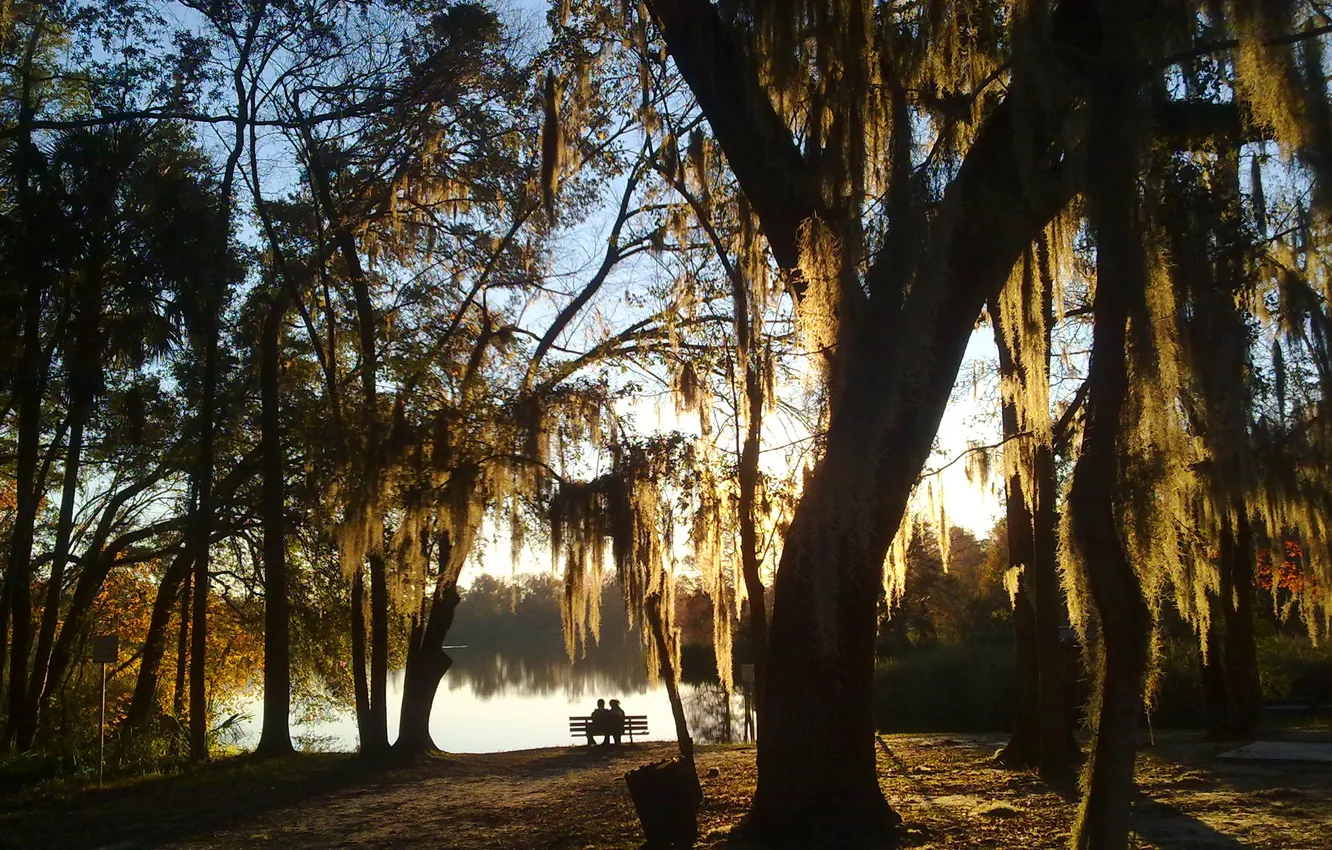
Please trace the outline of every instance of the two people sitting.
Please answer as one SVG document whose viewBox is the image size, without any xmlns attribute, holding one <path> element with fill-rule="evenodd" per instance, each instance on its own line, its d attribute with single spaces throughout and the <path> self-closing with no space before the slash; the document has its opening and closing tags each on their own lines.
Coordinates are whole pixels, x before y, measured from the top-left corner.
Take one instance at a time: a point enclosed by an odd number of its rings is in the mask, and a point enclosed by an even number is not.
<svg viewBox="0 0 1332 850">
<path fill-rule="evenodd" d="M 619 700 L 615 699 L 610 700 L 610 708 L 606 707 L 605 699 L 597 699 L 597 708 L 590 714 L 590 722 L 586 725 L 588 745 L 595 744 L 594 735 L 603 735 L 602 746 L 608 745 L 613 737 L 615 745 L 620 745 L 625 725 L 625 713 L 621 708 Z"/>
</svg>

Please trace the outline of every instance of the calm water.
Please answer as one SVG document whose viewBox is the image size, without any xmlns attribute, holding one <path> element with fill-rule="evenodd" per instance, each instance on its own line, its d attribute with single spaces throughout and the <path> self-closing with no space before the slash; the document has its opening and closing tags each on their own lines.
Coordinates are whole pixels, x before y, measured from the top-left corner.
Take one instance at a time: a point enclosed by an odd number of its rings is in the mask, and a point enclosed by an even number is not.
<svg viewBox="0 0 1332 850">
<path fill-rule="evenodd" d="M 470 647 L 451 651 L 456 663 L 442 681 L 433 705 L 430 727 L 434 743 L 445 751 L 478 753 L 566 745 L 578 742 L 568 734 L 568 716 L 590 714 L 598 698 L 619 698 L 627 714 L 648 715 L 649 740 L 675 740 L 674 725 L 664 686 L 649 684 L 638 653 L 602 652 L 571 665 L 560 651 L 484 651 Z M 692 736 L 701 743 L 750 741 L 753 732 L 746 733 L 744 698 L 738 693 L 728 695 L 716 684 L 682 684 L 681 691 Z M 315 723 L 292 725 L 298 746 L 334 751 L 349 751 L 357 749 L 355 718 L 349 710 Z M 240 724 L 237 743 L 249 749 L 258 742 L 263 707 L 257 696 L 241 708 L 250 717 Z M 401 674 L 394 674 L 389 679 L 389 737 L 396 740 L 401 698 Z"/>
</svg>

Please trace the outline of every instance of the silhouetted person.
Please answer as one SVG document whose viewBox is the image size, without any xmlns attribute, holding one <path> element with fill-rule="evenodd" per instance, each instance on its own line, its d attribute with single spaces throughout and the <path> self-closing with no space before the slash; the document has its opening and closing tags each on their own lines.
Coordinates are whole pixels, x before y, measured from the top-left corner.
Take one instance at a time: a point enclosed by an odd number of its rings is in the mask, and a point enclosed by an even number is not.
<svg viewBox="0 0 1332 850">
<path fill-rule="evenodd" d="M 610 702 L 610 707 L 607 713 L 610 733 L 613 738 L 616 745 L 620 745 L 622 736 L 625 728 L 625 713 L 622 708 L 618 699 L 612 699 Z"/>
<path fill-rule="evenodd" d="M 590 714 L 590 721 L 587 726 L 587 737 L 589 745 L 595 744 L 594 735 L 604 735 L 602 746 L 610 744 L 611 712 L 606 708 L 604 699 L 597 699 L 597 708 Z"/>
</svg>

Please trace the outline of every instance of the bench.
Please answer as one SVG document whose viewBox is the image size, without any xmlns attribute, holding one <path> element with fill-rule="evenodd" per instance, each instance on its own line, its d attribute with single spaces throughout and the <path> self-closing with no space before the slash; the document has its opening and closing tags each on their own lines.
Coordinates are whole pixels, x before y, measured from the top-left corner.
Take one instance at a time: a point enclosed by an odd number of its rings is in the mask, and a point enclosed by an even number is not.
<svg viewBox="0 0 1332 850">
<path fill-rule="evenodd" d="M 648 732 L 647 715 L 626 715 L 624 719 L 623 735 L 629 736 L 630 743 L 634 741 L 634 735 L 645 736 Z M 591 716 L 569 716 L 569 723 L 571 737 L 586 738 L 588 726 L 591 722 Z M 598 738 L 603 733 L 597 733 Z"/>
</svg>

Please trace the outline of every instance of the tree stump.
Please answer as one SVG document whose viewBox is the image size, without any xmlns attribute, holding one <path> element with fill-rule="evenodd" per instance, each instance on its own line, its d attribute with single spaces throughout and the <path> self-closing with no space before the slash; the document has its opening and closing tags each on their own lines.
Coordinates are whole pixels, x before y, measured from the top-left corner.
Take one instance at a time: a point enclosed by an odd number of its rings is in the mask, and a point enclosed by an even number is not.
<svg viewBox="0 0 1332 850">
<path fill-rule="evenodd" d="M 642 825 L 649 846 L 691 846 L 697 836 L 697 814 L 701 799 L 701 791 L 696 774 L 681 760 L 673 759 L 642 766 L 627 773 L 625 779 Z"/>
</svg>

